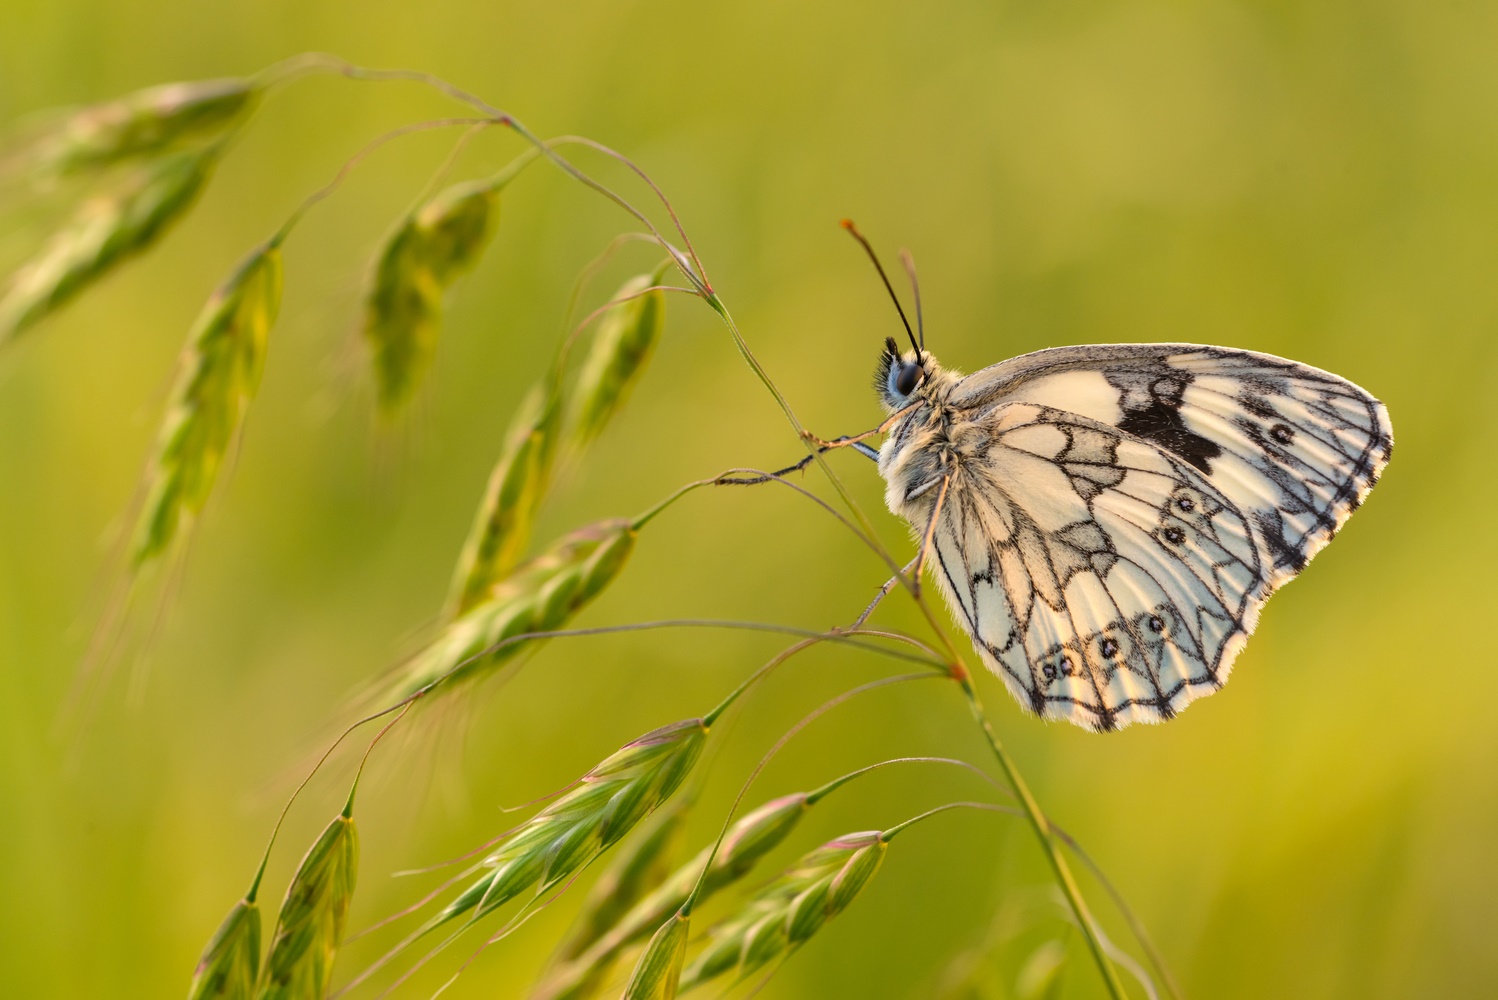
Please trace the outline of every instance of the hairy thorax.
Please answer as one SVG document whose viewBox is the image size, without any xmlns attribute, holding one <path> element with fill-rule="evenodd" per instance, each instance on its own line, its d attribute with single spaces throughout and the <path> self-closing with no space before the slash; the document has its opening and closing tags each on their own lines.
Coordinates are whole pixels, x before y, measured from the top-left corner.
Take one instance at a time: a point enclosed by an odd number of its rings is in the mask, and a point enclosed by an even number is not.
<svg viewBox="0 0 1498 1000">
<path fill-rule="evenodd" d="M 886 504 L 892 512 L 908 521 L 917 534 L 921 533 L 940 492 L 943 479 L 961 480 L 971 462 L 981 457 L 988 445 L 986 432 L 966 414 L 950 405 L 951 392 L 962 376 L 940 368 L 930 373 L 906 410 L 897 413 L 879 453 L 879 469 L 886 482 Z"/>
</svg>

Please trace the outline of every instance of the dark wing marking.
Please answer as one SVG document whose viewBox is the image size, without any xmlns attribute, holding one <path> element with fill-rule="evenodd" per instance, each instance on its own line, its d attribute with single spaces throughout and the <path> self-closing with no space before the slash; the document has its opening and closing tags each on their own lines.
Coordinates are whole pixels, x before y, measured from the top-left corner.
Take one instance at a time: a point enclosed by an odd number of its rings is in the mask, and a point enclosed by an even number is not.
<svg viewBox="0 0 1498 1000">
<path fill-rule="evenodd" d="M 1276 586 L 1300 571 L 1360 505 L 1390 457 L 1393 441 L 1388 414 L 1381 402 L 1353 383 L 1318 369 L 1265 354 L 1196 345 L 1105 345 L 1050 349 L 1003 362 L 960 380 L 947 403 L 975 419 L 997 406 L 1019 401 L 1054 407 L 1098 420 L 1154 444 L 1193 465 L 1246 516 Z"/>
</svg>

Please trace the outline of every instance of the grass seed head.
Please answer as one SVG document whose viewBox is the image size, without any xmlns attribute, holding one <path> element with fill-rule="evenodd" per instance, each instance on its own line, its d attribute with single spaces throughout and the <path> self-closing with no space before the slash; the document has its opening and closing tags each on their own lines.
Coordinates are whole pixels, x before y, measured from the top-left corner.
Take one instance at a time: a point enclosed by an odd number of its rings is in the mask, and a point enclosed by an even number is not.
<svg viewBox="0 0 1498 1000">
<path fill-rule="evenodd" d="M 545 892 L 588 864 L 659 807 L 675 792 L 700 757 L 708 732 L 701 719 L 691 719 L 657 729 L 622 747 L 580 778 L 578 783 L 504 840 L 483 862 L 488 870 L 430 922 L 428 930 L 472 909 L 475 921 L 531 888 L 537 894 Z"/>
<path fill-rule="evenodd" d="M 524 564 L 496 584 L 465 613 L 448 624 L 438 636 L 399 671 L 388 695 L 397 699 L 406 697 L 442 679 L 443 683 L 480 676 L 532 646 L 528 643 L 512 643 L 480 657 L 481 652 L 504 640 L 529 633 L 560 630 L 616 577 L 624 567 L 636 539 L 636 531 L 628 520 L 611 520 L 596 523 L 563 537 L 549 551 Z"/>
<path fill-rule="evenodd" d="M 677 800 L 676 804 L 658 814 L 650 829 L 624 848 L 595 883 L 581 909 L 573 930 L 558 950 L 555 961 L 566 962 L 579 956 L 610 931 L 643 898 L 670 875 L 670 858 L 679 839 L 687 812 L 685 800 Z"/>
<path fill-rule="evenodd" d="M 187 1000 L 252 1000 L 258 975 L 261 939 L 261 926 L 258 904 L 248 899 L 241 899 L 222 922 L 203 952 L 195 969 Z"/>
<path fill-rule="evenodd" d="M 678 912 L 673 914 L 657 931 L 642 954 L 622 995 L 622 1000 L 674 1000 L 679 988 L 688 940 L 690 920 Z"/>
<path fill-rule="evenodd" d="M 710 846 L 659 883 L 657 888 L 641 899 L 584 950 L 569 956 L 569 960 L 553 969 L 532 993 L 532 1000 L 578 1000 L 595 995 L 619 953 L 657 929 L 686 902 L 711 852 Z M 781 843 L 799 823 L 809 807 L 806 793 L 797 793 L 772 800 L 739 819 L 726 834 L 703 884 L 699 902 L 744 877 L 760 859 Z"/>
<path fill-rule="evenodd" d="M 593 439 L 622 404 L 647 363 L 661 332 L 664 318 L 665 292 L 652 291 L 620 303 L 604 315 L 577 380 L 574 396 L 575 402 L 571 420 L 574 445 L 581 447 Z M 664 267 L 656 272 L 631 278 L 619 290 L 613 298 L 622 298 L 658 284 L 665 272 Z"/>
<path fill-rule="evenodd" d="M 156 155 L 184 144 L 217 138 L 242 123 L 256 103 L 261 89 L 251 80 L 232 78 L 178 83 L 139 90 L 120 99 L 86 108 L 69 118 L 45 140 L 39 152 L 39 167 L 44 174 L 69 174 L 98 169 L 129 160 Z"/>
<path fill-rule="evenodd" d="M 491 182 L 465 182 L 446 188 L 412 212 L 381 248 L 366 297 L 364 335 L 372 352 L 379 408 L 387 416 L 397 411 L 412 395 L 432 362 L 440 332 L 443 296 L 453 280 L 476 264 L 498 221 L 498 190 Z"/>
<path fill-rule="evenodd" d="M 321 1000 L 326 995 L 356 882 L 358 854 L 357 833 L 351 816 L 346 810 L 328 826 L 302 861 L 290 885 L 280 911 L 256 1000 Z"/>
<path fill-rule="evenodd" d="M 12 274 L 0 296 L 0 343 L 7 341 L 55 311 L 122 262 L 148 249 L 189 209 L 211 175 L 217 159 L 217 147 L 174 154 L 139 169 L 115 193 L 88 201 L 65 228 L 58 232 L 38 254 Z"/>
<path fill-rule="evenodd" d="M 682 988 L 687 990 L 735 969 L 741 979 L 800 946 L 854 900 L 878 870 L 888 845 L 879 832 L 864 832 L 843 836 L 813 851 L 763 889 L 734 916 L 710 931 L 708 946 L 683 973 Z"/>
<path fill-rule="evenodd" d="M 146 501 L 133 546 L 132 561 L 136 568 L 165 551 L 176 536 L 182 519 L 200 514 L 219 470 L 229 452 L 259 382 L 268 334 L 279 309 L 282 275 L 280 252 L 267 246 L 248 257 L 205 306 L 190 335 L 185 362 L 171 399 L 150 475 Z"/>
<path fill-rule="evenodd" d="M 512 422 L 501 457 L 490 476 L 486 492 L 462 554 L 454 582 L 451 604 L 458 615 L 474 607 L 517 563 L 528 545 L 534 516 L 548 487 L 562 407 L 555 383 L 536 386 L 527 397 Z"/>
</svg>

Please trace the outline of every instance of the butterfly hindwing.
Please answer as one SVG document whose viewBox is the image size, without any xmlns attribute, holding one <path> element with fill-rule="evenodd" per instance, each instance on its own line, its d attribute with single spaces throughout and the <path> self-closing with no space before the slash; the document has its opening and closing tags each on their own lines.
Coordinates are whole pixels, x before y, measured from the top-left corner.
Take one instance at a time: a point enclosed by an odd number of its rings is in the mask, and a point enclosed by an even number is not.
<svg viewBox="0 0 1498 1000">
<path fill-rule="evenodd" d="M 1220 687 L 1235 651 L 1250 629 L 1270 586 L 1245 516 L 1191 464 L 1096 420 L 1046 407 L 1011 402 L 988 408 L 973 428 L 985 446 L 955 468 L 935 526 L 934 553 L 942 585 L 987 663 L 1036 713 L 1097 728 L 1168 718 L 1196 695 Z"/>
</svg>

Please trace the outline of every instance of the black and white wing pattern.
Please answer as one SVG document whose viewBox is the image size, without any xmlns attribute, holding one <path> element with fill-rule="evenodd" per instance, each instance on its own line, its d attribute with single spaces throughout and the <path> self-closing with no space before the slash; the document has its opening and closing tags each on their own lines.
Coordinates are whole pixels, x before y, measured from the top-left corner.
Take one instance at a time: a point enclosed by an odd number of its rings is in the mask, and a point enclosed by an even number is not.
<svg viewBox="0 0 1498 1000">
<path fill-rule="evenodd" d="M 1393 442 L 1386 410 L 1374 397 L 1337 376 L 1267 355 L 1194 345 L 1120 345 L 1054 349 L 1016 358 L 964 378 L 935 378 L 928 399 L 893 427 L 881 458 L 891 507 L 920 529 L 933 517 L 933 572 L 988 666 L 1037 714 L 1103 730 L 1170 718 L 1191 700 L 1220 688 L 1269 595 L 1303 568 L 1365 497 L 1389 456 Z"/>
<path fill-rule="evenodd" d="M 1043 350 L 995 365 L 957 382 L 949 405 L 976 418 L 998 402 L 1029 401 L 1093 418 L 1153 444 L 1190 463 L 1246 515 L 1269 565 L 1270 583 L 1276 587 L 1300 571 L 1360 505 L 1390 457 L 1394 438 L 1387 411 L 1378 399 L 1344 378 L 1300 363 L 1260 353 L 1197 345 L 1098 345 Z"/>
</svg>

